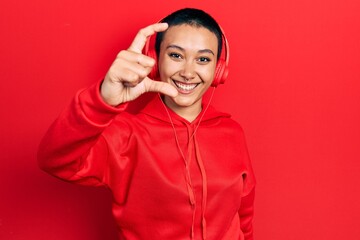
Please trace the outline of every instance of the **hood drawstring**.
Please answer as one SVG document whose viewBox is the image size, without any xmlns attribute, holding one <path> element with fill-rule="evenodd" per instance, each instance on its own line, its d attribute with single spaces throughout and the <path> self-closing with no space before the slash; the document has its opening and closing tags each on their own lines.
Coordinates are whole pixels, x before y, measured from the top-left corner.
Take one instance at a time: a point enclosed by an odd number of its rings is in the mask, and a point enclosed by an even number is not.
<svg viewBox="0 0 360 240">
<path fill-rule="evenodd" d="M 205 168 L 202 160 L 201 155 L 199 151 L 198 143 L 195 135 L 194 140 L 195 138 L 195 149 L 197 161 L 199 166 L 202 177 L 203 185 L 202 192 L 203 190 L 202 203 L 202 227 L 203 239 L 206 239 L 206 224 L 205 213 L 207 201 L 207 178 Z"/>
<path fill-rule="evenodd" d="M 202 178 L 202 205 L 201 216 L 202 236 L 203 240 L 206 240 L 207 236 L 207 229 L 205 215 L 207 200 L 207 178 L 205 168 L 201 156 L 197 140 L 196 139 L 196 133 L 199 126 L 208 108 L 209 107 L 215 91 L 215 88 L 213 88 L 209 101 L 200 118 L 192 134 L 189 139 L 188 144 L 190 143 L 193 138 L 195 146 L 195 151 L 197 162 L 199 166 Z M 171 125 L 173 129 L 176 143 L 180 153 L 184 161 L 185 167 L 185 172 L 186 170 L 185 176 L 186 182 L 190 203 L 193 209 L 192 223 L 191 230 L 191 239 L 194 239 L 195 211 L 196 213 L 196 201 L 190 173 L 189 164 L 180 146 L 175 126 L 166 105 L 162 100 L 159 93 L 159 97 L 165 109 L 170 121 Z"/>
</svg>

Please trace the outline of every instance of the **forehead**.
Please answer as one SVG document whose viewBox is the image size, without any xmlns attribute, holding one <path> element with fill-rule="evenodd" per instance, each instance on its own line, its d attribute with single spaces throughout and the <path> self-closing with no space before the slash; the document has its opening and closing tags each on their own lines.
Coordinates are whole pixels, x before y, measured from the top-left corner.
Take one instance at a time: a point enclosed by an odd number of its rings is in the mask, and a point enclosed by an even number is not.
<svg viewBox="0 0 360 240">
<path fill-rule="evenodd" d="M 170 26 L 164 34 L 163 40 L 161 45 L 166 46 L 172 44 L 174 44 L 184 48 L 185 49 L 210 49 L 216 53 L 218 45 L 218 41 L 216 35 L 204 27 L 200 27 L 183 24 L 184 25 Z"/>
</svg>

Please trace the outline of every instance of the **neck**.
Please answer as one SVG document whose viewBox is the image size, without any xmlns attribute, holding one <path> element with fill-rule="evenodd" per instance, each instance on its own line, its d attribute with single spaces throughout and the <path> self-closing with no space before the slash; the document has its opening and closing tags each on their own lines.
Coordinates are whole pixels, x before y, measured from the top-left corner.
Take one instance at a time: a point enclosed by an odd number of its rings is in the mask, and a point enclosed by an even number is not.
<svg viewBox="0 0 360 240">
<path fill-rule="evenodd" d="M 195 103 L 190 106 L 180 106 L 175 103 L 170 97 L 165 96 L 164 98 L 164 102 L 166 105 L 168 107 L 177 114 L 183 118 L 190 122 L 194 121 L 200 113 L 202 109 L 202 100 L 200 99 Z"/>
</svg>

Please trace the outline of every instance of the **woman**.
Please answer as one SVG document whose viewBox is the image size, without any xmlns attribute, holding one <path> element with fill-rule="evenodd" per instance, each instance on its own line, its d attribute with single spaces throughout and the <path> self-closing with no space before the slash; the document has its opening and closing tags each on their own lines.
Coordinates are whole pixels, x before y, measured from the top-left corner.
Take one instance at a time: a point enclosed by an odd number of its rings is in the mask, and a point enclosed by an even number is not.
<svg viewBox="0 0 360 240">
<path fill-rule="evenodd" d="M 140 30 L 128 49 L 120 52 L 110 68 L 103 81 L 77 94 L 74 100 L 51 127 L 40 145 L 38 156 L 40 167 L 51 174 L 68 181 L 87 185 L 106 186 L 113 192 L 113 214 L 118 226 L 119 239 L 150 239 L 209 239 L 218 240 L 253 239 L 252 223 L 255 180 L 249 159 L 242 129 L 229 115 L 219 112 L 207 104 L 202 103 L 203 96 L 216 78 L 221 55 L 225 38 L 215 20 L 202 10 L 186 8 L 176 11 L 157 23 Z M 125 111 L 128 102 L 136 99 L 145 92 L 158 92 L 160 97 L 155 97 L 137 114 L 133 115 Z M 155 56 L 149 53 L 153 50 L 146 49 L 148 56 L 142 53 L 143 47 L 149 43 L 147 38 L 158 32 L 156 39 Z M 159 78 L 161 82 L 149 78 L 149 74 L 154 78 Z"/>
</svg>

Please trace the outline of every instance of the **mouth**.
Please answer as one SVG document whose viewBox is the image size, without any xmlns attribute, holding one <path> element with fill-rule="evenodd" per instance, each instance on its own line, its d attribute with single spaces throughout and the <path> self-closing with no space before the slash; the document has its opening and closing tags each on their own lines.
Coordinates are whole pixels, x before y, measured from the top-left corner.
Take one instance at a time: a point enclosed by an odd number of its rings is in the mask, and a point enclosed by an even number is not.
<svg viewBox="0 0 360 240">
<path fill-rule="evenodd" d="M 189 93 L 195 89 L 200 83 L 185 83 L 174 80 L 172 80 L 178 90 L 183 93 Z"/>
</svg>

